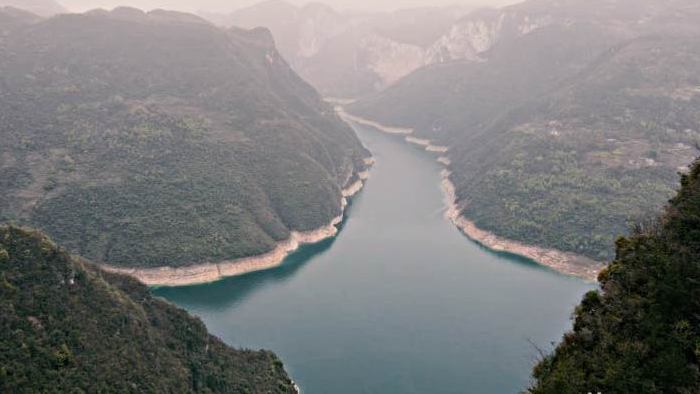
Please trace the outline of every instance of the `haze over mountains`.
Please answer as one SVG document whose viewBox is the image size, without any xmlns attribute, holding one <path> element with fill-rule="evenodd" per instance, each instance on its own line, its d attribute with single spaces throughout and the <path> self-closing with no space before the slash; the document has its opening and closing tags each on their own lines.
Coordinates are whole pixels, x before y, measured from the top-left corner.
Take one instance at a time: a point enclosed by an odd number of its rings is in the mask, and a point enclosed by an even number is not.
<svg viewBox="0 0 700 394">
<path fill-rule="evenodd" d="M 464 58 L 476 60 L 479 53 L 489 48 L 491 39 L 487 36 L 473 37 L 482 27 L 458 20 L 478 7 L 499 5 L 503 2 L 477 2 L 440 6 L 429 4 L 388 12 L 343 10 L 321 3 L 294 4 L 285 0 L 269 0 L 247 6 L 243 3 L 229 4 L 237 10 L 230 13 L 213 12 L 205 6 L 189 7 L 185 3 L 139 2 L 134 4 L 144 9 L 172 7 L 197 10 L 199 14 L 218 25 L 228 28 L 234 26 L 245 28 L 266 27 L 271 30 L 281 53 L 295 70 L 325 96 L 344 98 L 353 98 L 379 91 L 420 67 L 435 63 Z M 34 0 L 28 5 L 18 4 L 16 0 L 3 0 L 9 4 L 43 16 L 54 15 L 67 10 L 52 0 Z M 97 2 L 76 4 L 68 2 L 70 9 L 112 8 L 122 3 Z"/>
<path fill-rule="evenodd" d="M 594 3 L 584 7 L 574 2 L 556 2 L 532 1 L 501 9 L 458 6 L 405 9 L 389 13 L 363 13 L 343 12 L 321 3 L 311 3 L 300 6 L 281 0 L 269 0 L 226 14 L 201 13 L 207 18 L 220 25 L 249 28 L 264 26 L 271 30 L 283 55 L 297 72 L 326 96 L 338 98 L 356 98 L 380 91 L 414 71 L 425 66 L 463 60 L 473 62 L 484 61 L 489 50 L 500 42 L 509 42 L 555 23 L 581 22 L 585 18 L 608 29 L 616 28 L 607 24 L 608 12 L 621 12 L 629 25 L 635 15 L 642 19 L 660 10 L 658 5 L 642 5 L 629 14 L 629 3 Z M 644 30 L 645 26 L 639 26 L 638 32 Z"/>
<path fill-rule="evenodd" d="M 52 0 L 0 0 L 0 8 L 5 7 L 11 7 L 24 10 L 43 17 L 47 17 L 62 13 L 68 12 L 68 10 L 56 1 Z"/>
<path fill-rule="evenodd" d="M 390 13 L 359 13 L 340 12 L 324 4 L 312 3 L 302 6 L 297 6 L 282 0 L 271 0 L 225 15 L 204 15 L 219 25 L 249 28 L 264 26 L 270 29 L 282 54 L 299 74 L 326 96 L 347 98 L 359 96 L 380 90 L 425 64 L 432 56 L 432 46 L 455 20 L 469 11 L 468 7 L 420 8 L 403 10 Z"/>
<path fill-rule="evenodd" d="M 83 257 L 104 266 L 166 270 L 265 255 L 299 234 L 335 226 L 342 218 L 349 191 L 357 192 L 373 160 L 356 135 L 323 98 L 335 98 L 349 114 L 411 133 L 406 139 L 438 153 L 456 197 L 455 215 L 497 240 L 495 249 L 508 251 L 508 244 L 542 248 L 595 271 L 609 260 L 614 262 L 600 274 L 601 292 L 590 292 L 576 311 L 574 329 L 552 355 L 543 359 L 535 369 L 532 393 L 620 392 L 687 393 L 699 391 L 700 328 L 698 321 L 700 166 L 695 160 L 700 151 L 700 4 L 695 0 L 529 0 L 502 8 L 428 7 L 386 12 L 348 12 L 322 4 L 300 4 L 273 0 L 225 13 L 202 12 L 198 15 L 160 9 L 147 12 L 127 7 L 73 14 L 52 0 L 0 0 L 0 307 L 1 345 L 0 387 L 9 392 L 78 388 L 89 391 L 297 392 L 276 356 L 267 352 L 235 351 L 207 333 L 202 323 L 152 296 L 146 287 L 131 279 L 103 272 Z M 87 2 L 67 1 L 68 7 L 83 7 Z M 655 215 L 671 199 L 662 217 Z"/>
<path fill-rule="evenodd" d="M 207 11 L 225 13 L 257 4 L 261 0 L 60 0 L 61 3 L 74 12 L 81 12 L 96 8 L 106 8 L 110 9 L 119 6 L 129 6 L 139 8 L 146 11 L 158 8 L 191 12 Z M 328 0 L 321 2 L 337 9 L 358 12 L 388 12 L 402 9 L 435 6 L 449 6 L 453 5 L 474 6 L 501 6 L 517 2 L 517 0 Z M 308 0 L 289 0 L 290 3 L 299 6 L 306 4 Z"/>
</svg>

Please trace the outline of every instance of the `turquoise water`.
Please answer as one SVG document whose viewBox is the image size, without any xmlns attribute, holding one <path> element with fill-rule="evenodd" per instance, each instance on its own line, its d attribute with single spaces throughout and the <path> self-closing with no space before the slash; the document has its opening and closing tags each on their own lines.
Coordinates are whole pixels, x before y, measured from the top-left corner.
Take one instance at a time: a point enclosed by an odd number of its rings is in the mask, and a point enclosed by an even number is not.
<svg viewBox="0 0 700 394">
<path fill-rule="evenodd" d="M 583 294 L 594 286 L 556 273 L 521 258 L 492 252 L 467 239 L 443 217 L 443 197 L 440 187 L 440 165 L 434 162 L 434 157 L 395 138 L 359 126 L 356 131 L 377 160 L 365 189 L 353 200 L 338 238 L 302 248 L 278 268 L 199 286 L 159 289 L 155 292 L 202 318 L 211 332 L 237 347 L 270 349 L 276 352 L 305 394 L 340 393 L 517 393 L 528 386 L 531 367 L 539 355 L 533 344 L 548 350 L 570 326 L 569 315 Z"/>
</svg>

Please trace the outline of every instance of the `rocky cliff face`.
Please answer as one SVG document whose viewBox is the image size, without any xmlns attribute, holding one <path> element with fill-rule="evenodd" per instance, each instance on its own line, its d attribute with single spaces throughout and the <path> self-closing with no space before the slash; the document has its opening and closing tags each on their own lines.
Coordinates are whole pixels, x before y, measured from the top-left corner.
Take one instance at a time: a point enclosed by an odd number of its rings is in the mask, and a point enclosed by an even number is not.
<svg viewBox="0 0 700 394">
<path fill-rule="evenodd" d="M 496 43 L 502 30 L 505 17 L 501 12 L 488 10 L 475 13 L 456 22 L 425 52 L 425 64 L 440 63 L 453 60 L 470 60 L 475 61 L 479 59 L 479 55 L 488 50 Z"/>
<path fill-rule="evenodd" d="M 485 60 L 486 54 L 501 42 L 514 40 L 553 25 L 564 27 L 581 22 L 595 24 L 596 19 L 626 7 L 631 10 L 619 16 L 620 20 L 616 22 L 622 30 L 632 20 L 642 23 L 651 15 L 658 14 L 657 6 L 625 4 L 612 5 L 602 0 L 597 0 L 589 7 L 579 7 L 569 1 L 539 0 L 497 9 L 482 9 L 471 12 L 457 8 L 431 8 L 404 10 L 393 13 L 354 15 L 340 13 L 325 5 L 313 4 L 300 7 L 276 0 L 258 4 L 224 17 L 208 16 L 219 24 L 251 28 L 264 25 L 272 31 L 280 51 L 296 71 L 325 95 L 337 97 L 360 97 L 383 89 L 424 66 L 457 61 L 478 62 Z"/>
<path fill-rule="evenodd" d="M 651 3 L 639 4 L 627 0 L 616 2 L 594 0 L 585 7 L 579 6 L 572 1 L 539 0 L 526 2 L 498 9 L 484 9 L 475 11 L 452 24 L 440 38 L 426 51 L 425 65 L 458 60 L 467 60 L 478 61 L 484 59 L 484 54 L 500 42 L 506 40 L 514 40 L 553 25 L 565 27 L 580 23 L 593 25 L 600 24 L 606 28 L 617 26 L 621 30 L 628 30 L 630 23 L 646 24 L 651 16 L 659 14 L 660 6 Z M 617 16 L 611 21 L 609 16 L 612 12 Z"/>
</svg>

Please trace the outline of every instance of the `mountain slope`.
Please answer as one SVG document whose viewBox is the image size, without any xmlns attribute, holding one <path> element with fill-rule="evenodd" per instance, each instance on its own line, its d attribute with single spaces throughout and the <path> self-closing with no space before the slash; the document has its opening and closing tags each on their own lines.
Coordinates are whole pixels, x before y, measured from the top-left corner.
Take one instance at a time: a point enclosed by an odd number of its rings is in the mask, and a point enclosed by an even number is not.
<svg viewBox="0 0 700 394">
<path fill-rule="evenodd" d="M 690 393 L 700 391 L 700 375 L 698 371 L 700 352 L 700 305 L 698 296 L 700 289 L 700 162 L 696 162 L 689 174 L 682 177 L 680 192 L 672 199 L 661 220 L 640 224 L 632 236 L 618 239 L 616 258 L 600 276 L 602 291 L 589 292 L 576 310 L 573 332 L 566 335 L 553 354 L 541 361 L 534 371 L 535 383 L 529 392 L 562 394 L 588 392 Z"/>
<path fill-rule="evenodd" d="M 673 192 L 675 174 L 693 160 L 695 141 L 700 140 L 697 96 L 698 46 L 700 13 L 696 4 L 674 1 L 668 9 L 658 7 L 657 1 L 642 2 L 631 8 L 628 3 L 603 0 L 595 2 L 568 1 L 551 4 L 543 0 L 528 2 L 501 10 L 504 21 L 547 20 L 525 34 L 502 34 L 480 61 L 454 61 L 421 69 L 380 94 L 350 106 L 348 111 L 389 125 L 415 128 L 416 137 L 433 140 L 435 144 L 450 146 L 449 168 L 463 215 L 479 227 L 509 239 L 579 254 L 601 261 L 612 257 L 611 243 L 615 236 L 625 231 L 629 221 L 639 219 L 657 210 Z M 520 31 L 519 22 L 510 28 L 503 22 L 502 31 Z"/>
<path fill-rule="evenodd" d="M 697 110 L 698 96 L 674 97 L 693 90 L 695 73 L 700 67 L 699 47 L 696 39 L 644 39 L 629 43 L 585 76 L 581 74 L 575 83 L 542 100 L 504 115 L 490 129 L 490 140 L 477 147 L 476 139 L 465 140 L 454 146 L 453 167 L 465 170 L 455 172 L 454 181 L 463 186 L 464 213 L 484 228 L 500 232 L 504 236 L 586 255 L 599 260 L 610 258 L 609 245 L 615 235 L 626 232 L 629 221 L 641 218 L 656 210 L 672 193 L 677 171 L 683 170 L 696 153 L 694 146 L 699 139 L 700 114 Z M 499 155 L 486 151 L 492 147 Z"/>
<path fill-rule="evenodd" d="M 0 45 L 2 42 L 3 36 L 9 34 L 12 30 L 37 22 L 42 18 L 39 16 L 24 10 L 12 7 L 0 6 Z"/>
<path fill-rule="evenodd" d="M 12 227 L 0 226 L 0 389 L 4 392 L 174 392 L 231 393 L 292 393 L 296 391 L 278 359 L 269 352 L 231 349 L 207 332 L 203 324 L 182 310 L 152 296 L 145 286 L 129 278 L 103 272 L 91 264 L 70 256 L 39 232 Z"/>
<path fill-rule="evenodd" d="M 0 116 L 0 183 L 5 191 L 0 199 L 0 220 L 23 222 L 42 229 L 68 249 L 94 261 L 121 266 L 179 266 L 208 261 L 226 260 L 268 252 L 293 231 L 311 230 L 326 225 L 341 212 L 341 188 L 353 182 L 366 165 L 363 160 L 368 155 L 352 131 L 320 99 L 315 91 L 295 74 L 280 57 L 267 30 L 222 30 L 193 15 L 162 11 L 144 12 L 120 7 L 111 12 L 97 11 L 81 15 L 63 15 L 10 32 L 0 49 L 0 105 L 4 108 Z"/>
</svg>

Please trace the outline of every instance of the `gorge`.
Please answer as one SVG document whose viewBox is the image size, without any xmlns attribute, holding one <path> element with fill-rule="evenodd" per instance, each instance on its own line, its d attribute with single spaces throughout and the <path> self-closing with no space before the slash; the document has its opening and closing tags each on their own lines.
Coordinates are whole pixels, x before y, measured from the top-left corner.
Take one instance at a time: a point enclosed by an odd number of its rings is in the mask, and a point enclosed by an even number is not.
<svg viewBox="0 0 700 394">
<path fill-rule="evenodd" d="M 157 288 L 155 293 L 199 316 L 213 333 L 234 346 L 274 349 L 304 393 L 354 393 L 360 390 L 385 393 L 462 392 L 500 393 L 516 392 L 527 387 L 529 376 L 538 354 L 533 344 L 546 349 L 570 327 L 569 316 L 571 309 L 592 284 L 560 274 L 520 257 L 491 251 L 465 238 L 445 217 L 445 201 L 441 187 L 440 166 L 431 155 L 392 136 L 355 124 L 355 130 L 376 159 L 365 188 L 353 199 L 338 237 L 303 247 L 277 268 L 197 286 Z"/>
<path fill-rule="evenodd" d="M 146 9 L 148 0 L 112 0 L 127 5 L 78 13 L 66 0 L 0 0 L 0 392 L 182 392 L 267 394 L 383 393 L 516 393 L 545 394 L 616 393 L 700 393 L 700 47 L 700 4 L 695 0 L 526 0 L 497 8 L 427 6 L 390 12 L 341 10 L 328 3 L 303 4 L 272 0 L 233 11 Z"/>
</svg>

